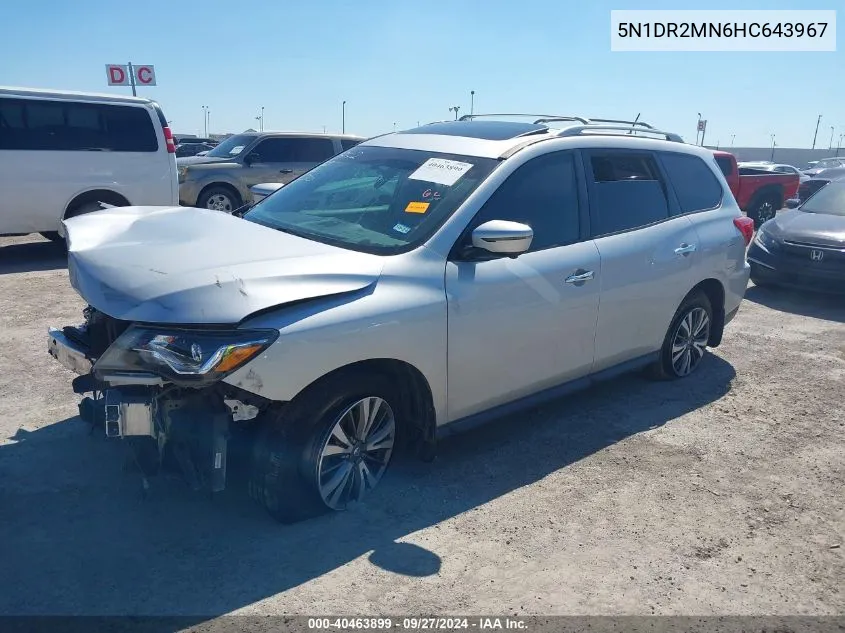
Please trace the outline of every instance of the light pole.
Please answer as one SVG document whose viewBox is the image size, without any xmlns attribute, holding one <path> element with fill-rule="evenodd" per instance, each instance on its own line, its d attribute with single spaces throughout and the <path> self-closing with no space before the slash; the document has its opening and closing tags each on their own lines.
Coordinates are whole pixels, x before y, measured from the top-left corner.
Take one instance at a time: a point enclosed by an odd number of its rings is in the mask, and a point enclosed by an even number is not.
<svg viewBox="0 0 845 633">
<path fill-rule="evenodd" d="M 834 126 L 830 126 L 831 133 L 829 147 L 829 151 L 833 149 L 833 145 L 832 145 L 834 134 Z"/>
<path fill-rule="evenodd" d="M 475 91 L 473 90 L 472 89 L 470 93 L 471 95 L 471 110 L 470 114 L 472 115 L 474 112 L 474 97 Z"/>
<path fill-rule="evenodd" d="M 346 134 L 345 133 L 345 108 L 346 102 L 345 99 L 342 103 L 342 133 Z"/>
<path fill-rule="evenodd" d="M 842 145 L 843 138 L 845 138 L 845 133 L 841 134 L 840 134 L 836 150 L 836 153 L 835 155 L 837 158 Z"/>
<path fill-rule="evenodd" d="M 396 130 L 396 126 L 397 124 L 395 121 L 393 124 L 393 132 L 397 131 Z"/>
<path fill-rule="evenodd" d="M 458 105 L 450 107 L 449 106 L 449 110 L 450 112 L 454 111 L 455 115 L 455 120 L 459 119 L 458 118 L 458 112 L 460 108 L 460 106 L 456 106 Z"/>
<path fill-rule="evenodd" d="M 698 117 L 697 124 L 696 129 L 697 127 L 696 138 L 696 146 L 697 144 L 698 146 L 701 133 L 701 113 L 697 113 Z"/>
<path fill-rule="evenodd" d="M 735 134 L 732 134 L 731 137 L 731 148 L 733 148 L 734 144 L 734 142 Z"/>
<path fill-rule="evenodd" d="M 208 107 L 207 105 L 203 105 L 202 107 L 204 123 L 204 137 L 208 138 L 208 117 L 207 115 L 208 111 Z"/>
<path fill-rule="evenodd" d="M 813 140 L 812 147 L 813 151 L 815 148 L 816 142 L 819 125 L 822 118 L 822 114 L 819 114 L 818 117 Z"/>
<path fill-rule="evenodd" d="M 775 134 L 771 134 L 771 138 L 772 142 L 771 151 L 770 161 L 773 162 L 776 143 L 775 140 Z"/>
</svg>

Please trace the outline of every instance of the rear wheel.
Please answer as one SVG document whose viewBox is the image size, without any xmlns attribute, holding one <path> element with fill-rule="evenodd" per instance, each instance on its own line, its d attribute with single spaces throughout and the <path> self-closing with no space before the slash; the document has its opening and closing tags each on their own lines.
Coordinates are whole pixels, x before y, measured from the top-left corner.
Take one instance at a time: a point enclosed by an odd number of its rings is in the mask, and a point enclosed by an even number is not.
<svg viewBox="0 0 845 633">
<path fill-rule="evenodd" d="M 763 197 L 748 214 L 748 215 L 754 219 L 755 225 L 755 229 L 759 229 L 762 224 L 775 217 L 780 205 L 780 201 L 778 197 L 773 195 L 769 195 Z"/>
<path fill-rule="evenodd" d="M 397 442 L 399 404 L 391 381 L 378 373 L 355 373 L 331 377 L 309 388 L 293 400 L 284 412 L 284 420 L 270 422 L 255 443 L 250 492 L 275 518 L 285 523 L 291 523 L 333 510 L 340 511 L 369 497 L 382 478 L 391 462 Z"/>
<path fill-rule="evenodd" d="M 713 324 L 713 316 L 712 307 L 708 298 L 703 292 L 696 292 L 686 298 L 677 311 L 666 334 L 659 359 L 652 369 L 655 376 L 662 379 L 676 379 L 688 376 L 698 368 L 703 360 Z"/>
</svg>

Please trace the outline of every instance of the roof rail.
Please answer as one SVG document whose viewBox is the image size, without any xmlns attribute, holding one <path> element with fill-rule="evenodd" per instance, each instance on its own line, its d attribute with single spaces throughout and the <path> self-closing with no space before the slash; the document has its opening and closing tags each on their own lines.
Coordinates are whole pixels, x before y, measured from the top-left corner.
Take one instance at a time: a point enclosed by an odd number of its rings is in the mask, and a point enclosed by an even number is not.
<svg viewBox="0 0 845 633">
<path fill-rule="evenodd" d="M 659 137 L 665 140 L 676 142 L 684 142 L 681 136 L 677 134 L 663 131 L 654 128 L 650 126 L 644 129 L 634 129 L 629 122 L 624 122 L 630 125 L 613 125 L 593 124 L 574 126 L 562 129 L 554 135 L 561 137 L 581 135 L 598 134 L 609 132 L 621 135 L 632 135 L 636 136 L 651 135 Z"/>
<path fill-rule="evenodd" d="M 538 124 L 544 122 L 544 120 L 568 120 L 577 121 L 583 124 L 589 123 L 589 120 L 581 117 L 569 117 L 553 115 L 518 113 L 493 113 L 491 114 L 474 114 L 464 115 L 460 117 L 459 121 L 468 121 L 476 118 L 487 117 L 529 117 L 538 119 L 533 123 Z"/>
</svg>

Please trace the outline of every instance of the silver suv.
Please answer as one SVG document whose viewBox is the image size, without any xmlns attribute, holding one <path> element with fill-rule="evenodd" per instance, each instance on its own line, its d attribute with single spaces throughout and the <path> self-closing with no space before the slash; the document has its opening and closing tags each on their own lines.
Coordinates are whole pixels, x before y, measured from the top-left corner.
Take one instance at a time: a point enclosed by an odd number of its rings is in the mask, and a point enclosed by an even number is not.
<svg viewBox="0 0 845 633">
<path fill-rule="evenodd" d="M 328 161 L 256 203 L 244 216 L 187 208 L 116 208 L 68 220 L 70 281 L 87 303 L 84 325 L 49 331 L 49 353 L 78 373 L 73 391 L 94 394 L 80 403 L 82 418 L 129 442 L 153 471 L 173 453 L 190 481 L 219 491 L 225 485 L 227 440 L 242 437 L 252 443 L 249 490 L 274 516 L 286 522 L 345 507 L 370 495 L 400 448 L 431 459 L 438 436 L 560 395 L 624 371 L 648 367 L 655 376 L 671 379 L 692 375 L 738 310 L 750 275 L 745 255 L 754 222 L 742 215 L 711 152 L 645 126 L 566 117 L 546 117 L 530 122 L 499 121 L 492 117 L 432 124 L 371 139 Z"/>
<path fill-rule="evenodd" d="M 260 183 L 287 183 L 324 161 L 358 144 L 364 139 L 358 136 L 276 132 L 251 132 L 231 136 L 203 155 L 177 158 L 180 204 L 231 212 L 251 200 L 250 187 Z"/>
</svg>

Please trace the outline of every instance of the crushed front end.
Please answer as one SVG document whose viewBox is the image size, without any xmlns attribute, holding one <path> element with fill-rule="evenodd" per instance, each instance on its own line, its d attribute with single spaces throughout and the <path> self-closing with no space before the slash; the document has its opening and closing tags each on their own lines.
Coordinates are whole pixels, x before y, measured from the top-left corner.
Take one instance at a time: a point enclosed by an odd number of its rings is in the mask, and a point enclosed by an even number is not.
<svg viewBox="0 0 845 633">
<path fill-rule="evenodd" d="M 80 375 L 73 381 L 73 392 L 87 396 L 78 404 L 81 418 L 110 437 L 126 440 L 138 465 L 145 477 L 171 465 L 179 470 L 194 489 L 223 490 L 226 484 L 228 446 L 233 430 L 249 428 L 258 417 L 273 405 L 271 401 L 223 382 L 223 378 L 259 355 L 277 339 L 278 331 L 229 328 L 160 326 L 126 322 L 111 317 L 89 306 L 84 312 L 84 324 L 48 331 L 48 351 L 60 364 Z"/>
</svg>

